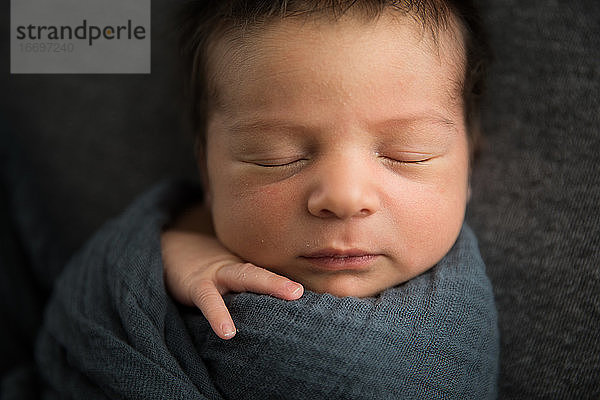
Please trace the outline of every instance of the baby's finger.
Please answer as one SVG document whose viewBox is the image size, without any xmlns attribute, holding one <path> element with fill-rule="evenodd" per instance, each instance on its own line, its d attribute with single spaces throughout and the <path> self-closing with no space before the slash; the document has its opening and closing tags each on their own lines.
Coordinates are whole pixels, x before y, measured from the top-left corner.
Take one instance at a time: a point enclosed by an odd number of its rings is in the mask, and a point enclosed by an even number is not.
<svg viewBox="0 0 600 400">
<path fill-rule="evenodd" d="M 190 295 L 194 304 L 200 309 L 216 334 L 223 339 L 231 339 L 236 333 L 236 328 L 221 295 L 211 280 L 203 280 L 196 282 L 192 285 Z"/>
<path fill-rule="evenodd" d="M 242 264 L 231 264 L 220 269 L 217 273 L 217 281 L 228 290 L 238 292 L 251 292 L 272 295 L 279 298 L 287 300 L 294 300 L 300 298 L 303 293 L 303 286 L 282 276 L 278 275 L 263 268 L 258 267 L 250 263 Z"/>
</svg>

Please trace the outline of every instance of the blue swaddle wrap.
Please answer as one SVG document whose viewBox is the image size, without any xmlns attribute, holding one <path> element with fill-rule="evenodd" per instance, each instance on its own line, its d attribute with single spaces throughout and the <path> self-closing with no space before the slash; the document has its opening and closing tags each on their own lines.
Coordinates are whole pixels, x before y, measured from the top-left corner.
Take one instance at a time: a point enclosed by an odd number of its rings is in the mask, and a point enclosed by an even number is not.
<svg viewBox="0 0 600 400">
<path fill-rule="evenodd" d="M 37 345 L 37 362 L 45 384 L 45 398 L 66 397 L 93 399 L 302 399 L 323 398 L 332 399 L 495 398 L 498 369 L 498 328 L 492 290 L 472 232 L 465 225 L 455 245 L 440 263 L 425 273 L 374 298 L 337 297 L 308 291 L 297 301 L 284 301 L 269 296 L 247 293 L 225 296 L 239 333 L 230 341 L 218 339 L 198 310 L 177 305 L 165 292 L 160 247 L 160 231 L 176 212 L 198 197 L 198 188 L 186 184 L 164 183 L 138 199 L 122 216 L 106 225 L 71 262 L 57 283 Z"/>
</svg>

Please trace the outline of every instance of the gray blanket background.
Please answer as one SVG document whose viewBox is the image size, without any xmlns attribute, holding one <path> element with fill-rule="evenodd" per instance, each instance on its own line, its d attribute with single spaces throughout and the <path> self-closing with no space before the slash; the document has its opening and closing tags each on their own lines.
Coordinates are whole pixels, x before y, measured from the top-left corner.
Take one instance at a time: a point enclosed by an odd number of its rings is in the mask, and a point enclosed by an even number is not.
<svg viewBox="0 0 600 400">
<path fill-rule="evenodd" d="M 496 59 L 490 74 L 484 120 L 486 146 L 472 176 L 473 194 L 467 220 L 477 235 L 483 257 L 495 291 L 501 334 L 501 361 L 499 389 L 500 399 L 598 399 L 600 395 L 600 234 L 600 38 L 600 3 L 596 0 L 553 1 L 477 0 L 489 31 Z M 0 89 L 0 265 L 0 373 L 27 381 L 27 368 L 32 358 L 32 346 L 41 318 L 41 309 L 54 279 L 69 258 L 107 218 L 117 215 L 133 198 L 161 178 L 169 176 L 196 177 L 190 138 L 182 130 L 173 29 L 166 23 L 176 2 L 170 0 L 152 0 L 152 75 L 142 76 L 105 75 L 83 76 L 9 76 L 9 1 L 0 2 Z"/>
<path fill-rule="evenodd" d="M 389 399 L 496 398 L 498 366 L 498 328 L 492 290 L 472 231 L 465 225 L 455 246 L 438 265 L 413 280 L 384 292 L 375 298 L 343 298 L 307 291 L 300 300 L 289 302 L 262 295 L 244 294 L 227 296 L 228 304 L 239 331 L 235 338 L 225 342 L 216 336 L 200 312 L 193 308 L 178 309 L 164 289 L 159 233 L 175 211 L 200 192 L 187 185 L 164 183 L 141 197 L 119 218 L 110 222 L 71 261 L 57 283 L 48 307 L 35 355 L 43 378 L 43 398 L 117 399 Z"/>
</svg>

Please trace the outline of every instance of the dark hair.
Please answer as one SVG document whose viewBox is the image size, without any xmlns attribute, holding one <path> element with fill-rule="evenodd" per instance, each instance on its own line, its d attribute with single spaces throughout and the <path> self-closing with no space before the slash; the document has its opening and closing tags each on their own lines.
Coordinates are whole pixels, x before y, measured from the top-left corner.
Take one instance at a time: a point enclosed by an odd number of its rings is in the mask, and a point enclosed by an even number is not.
<svg viewBox="0 0 600 400">
<path fill-rule="evenodd" d="M 455 17 L 463 32 L 466 53 L 465 72 L 462 87 L 466 123 L 472 158 L 478 153 L 481 139 L 480 116 L 480 106 L 485 72 L 489 58 L 489 51 L 485 35 L 477 12 L 471 1 L 449 0 L 192 0 L 185 4 L 181 11 L 180 33 L 180 48 L 184 63 L 186 79 L 186 89 L 189 99 L 192 129 L 197 138 L 197 150 L 203 152 L 207 119 L 210 108 L 211 86 L 207 79 L 207 51 L 210 44 L 228 30 L 236 30 L 244 31 L 278 19 L 294 16 L 327 15 L 335 19 L 345 14 L 350 10 L 359 12 L 367 18 L 375 18 L 388 8 L 397 10 L 416 19 L 426 28 L 430 29 L 434 36 L 436 32 L 448 24 L 449 19 Z"/>
</svg>

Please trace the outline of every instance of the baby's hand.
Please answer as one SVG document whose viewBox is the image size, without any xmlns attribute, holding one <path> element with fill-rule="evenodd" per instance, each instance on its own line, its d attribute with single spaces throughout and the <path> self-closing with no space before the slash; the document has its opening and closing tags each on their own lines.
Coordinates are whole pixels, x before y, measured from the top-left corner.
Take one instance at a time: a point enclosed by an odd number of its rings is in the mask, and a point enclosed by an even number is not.
<svg viewBox="0 0 600 400">
<path fill-rule="evenodd" d="M 231 339 L 236 333 L 235 326 L 221 295 L 230 292 L 252 292 L 271 295 L 286 300 L 295 300 L 303 295 L 303 287 L 299 284 L 252 264 L 244 262 L 225 249 L 206 228 L 203 232 L 195 227 L 199 220 L 209 224 L 202 208 L 198 207 L 181 217 L 177 223 L 162 234 L 161 244 L 166 286 L 173 297 L 178 301 L 186 305 L 196 305 L 202 312 L 217 335 L 223 339 Z"/>
</svg>

